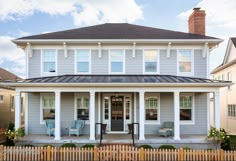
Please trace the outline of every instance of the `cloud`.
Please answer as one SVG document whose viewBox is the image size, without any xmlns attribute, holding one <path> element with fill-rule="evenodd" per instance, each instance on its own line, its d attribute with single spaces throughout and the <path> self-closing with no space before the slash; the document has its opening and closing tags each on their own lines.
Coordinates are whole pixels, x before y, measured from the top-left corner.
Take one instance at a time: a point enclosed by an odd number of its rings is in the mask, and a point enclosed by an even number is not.
<svg viewBox="0 0 236 161">
<path fill-rule="evenodd" d="M 18 75 L 25 75 L 25 55 L 22 49 L 16 47 L 11 41 L 11 40 L 15 38 L 8 36 L 0 36 L 0 66 L 2 66 L 4 62 L 4 64 L 8 64 L 8 70 L 9 70 L 14 73 Z"/>
<path fill-rule="evenodd" d="M 45 13 L 51 15 L 63 15 L 68 14 L 72 16 L 74 21 L 75 25 L 79 26 L 83 24 L 86 25 L 90 25 L 98 23 L 107 22 L 133 22 L 139 19 L 143 18 L 142 8 L 136 4 L 135 0 L 98 0 L 100 1 L 94 0 L 9 0 L 5 1 L 0 1 L 0 21 L 15 20 L 21 19 L 23 17 L 32 15 L 37 12 Z"/>
<path fill-rule="evenodd" d="M 235 11 L 236 5 L 236 1 L 234 0 L 222 0 L 218 1 L 214 0 L 202 0 L 202 1 L 198 3 L 195 7 L 202 7 L 200 8 L 206 11 L 206 31 L 207 35 L 209 35 L 225 39 L 225 41 L 224 42 L 220 44 L 219 48 L 218 48 L 213 51 L 212 52 L 210 62 L 210 68 L 211 70 L 223 62 L 223 59 L 225 52 L 227 44 L 228 38 L 236 36 L 236 29 L 235 31 L 236 23 L 236 9 Z M 190 9 L 185 11 L 177 15 L 177 18 L 181 21 L 186 24 L 186 29 L 187 27 L 187 23 L 188 17 L 192 12 L 192 8 Z"/>
</svg>

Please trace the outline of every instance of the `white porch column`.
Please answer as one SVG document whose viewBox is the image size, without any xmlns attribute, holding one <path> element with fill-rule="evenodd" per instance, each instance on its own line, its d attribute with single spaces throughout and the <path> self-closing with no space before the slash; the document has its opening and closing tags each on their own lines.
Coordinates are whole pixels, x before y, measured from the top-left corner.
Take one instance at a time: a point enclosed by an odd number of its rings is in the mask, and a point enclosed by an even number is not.
<svg viewBox="0 0 236 161">
<path fill-rule="evenodd" d="M 17 129 L 21 127 L 21 93 L 18 91 L 16 91 L 15 96 L 15 129 Z"/>
<path fill-rule="evenodd" d="M 145 130 L 144 125 L 145 117 L 145 113 L 144 106 L 145 108 L 144 101 L 144 91 L 139 91 L 139 140 L 145 140 L 144 131 Z"/>
<path fill-rule="evenodd" d="M 61 95 L 60 91 L 56 91 L 55 94 L 55 138 L 53 139 L 57 140 L 60 140 L 61 138 Z"/>
<path fill-rule="evenodd" d="M 179 105 L 180 107 L 179 103 L 180 105 L 179 101 L 180 97 L 178 96 L 180 96 L 179 92 L 174 92 L 174 140 L 180 140 L 180 109 Z"/>
<path fill-rule="evenodd" d="M 214 118 L 215 128 L 220 129 L 220 109 L 219 104 L 220 106 L 219 101 L 219 92 L 214 92 Z"/>
<path fill-rule="evenodd" d="M 89 112 L 90 128 L 90 138 L 88 139 L 92 140 L 95 140 L 95 93 L 94 91 L 90 91 L 90 103 Z"/>
</svg>

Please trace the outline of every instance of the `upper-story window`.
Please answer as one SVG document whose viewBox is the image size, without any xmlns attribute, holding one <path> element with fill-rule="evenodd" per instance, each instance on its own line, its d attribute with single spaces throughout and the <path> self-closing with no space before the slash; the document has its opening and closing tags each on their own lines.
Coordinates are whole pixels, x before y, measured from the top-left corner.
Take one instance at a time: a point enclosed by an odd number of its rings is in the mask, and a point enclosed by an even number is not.
<svg viewBox="0 0 236 161">
<path fill-rule="evenodd" d="M 124 68 L 125 61 L 125 57 L 124 50 L 120 49 L 113 49 L 111 50 L 110 51 L 110 73 L 119 74 L 125 73 L 124 72 L 124 70 L 125 66 Z"/>
<path fill-rule="evenodd" d="M 144 73 L 157 73 L 158 71 L 158 51 L 156 50 L 144 50 Z"/>
<path fill-rule="evenodd" d="M 42 52 L 42 68 L 43 74 L 55 74 L 56 72 L 56 65 L 57 53 L 55 49 L 43 49 Z"/>
<path fill-rule="evenodd" d="M 76 51 L 76 73 L 80 73 L 81 74 L 86 73 L 90 73 L 90 50 L 88 49 L 80 49 Z"/>
<path fill-rule="evenodd" d="M 182 50 L 178 50 L 178 54 L 177 61 L 178 59 L 177 66 L 178 74 L 183 75 L 193 75 L 193 70 L 194 72 L 193 65 L 193 53 L 191 49 L 180 49 Z"/>
</svg>

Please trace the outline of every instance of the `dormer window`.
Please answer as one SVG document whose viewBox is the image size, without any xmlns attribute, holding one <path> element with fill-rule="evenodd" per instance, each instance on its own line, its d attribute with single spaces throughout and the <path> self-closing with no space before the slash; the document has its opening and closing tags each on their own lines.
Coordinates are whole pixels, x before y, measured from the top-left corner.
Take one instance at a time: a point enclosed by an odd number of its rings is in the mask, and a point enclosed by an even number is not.
<svg viewBox="0 0 236 161">
<path fill-rule="evenodd" d="M 91 73 L 90 72 L 90 50 L 88 49 L 80 49 L 76 51 L 76 73 L 83 74 Z"/>
<path fill-rule="evenodd" d="M 42 67 L 43 75 L 55 75 L 56 73 L 56 63 L 57 53 L 55 49 L 43 49 L 42 52 Z"/>
<path fill-rule="evenodd" d="M 178 75 L 189 76 L 193 76 L 193 70 L 194 72 L 193 67 L 193 53 L 191 49 L 180 49 L 182 50 L 178 50 L 177 61 L 177 65 Z"/>
</svg>

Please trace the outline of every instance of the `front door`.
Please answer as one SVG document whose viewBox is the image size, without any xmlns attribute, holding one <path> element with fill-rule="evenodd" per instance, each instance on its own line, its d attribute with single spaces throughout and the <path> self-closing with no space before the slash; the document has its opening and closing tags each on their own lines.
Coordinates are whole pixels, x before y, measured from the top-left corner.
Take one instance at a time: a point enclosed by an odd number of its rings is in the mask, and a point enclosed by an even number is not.
<svg viewBox="0 0 236 161">
<path fill-rule="evenodd" d="M 111 96 L 111 131 L 124 131 L 124 108 L 123 104 L 124 100 L 123 102 L 124 97 L 122 96 Z"/>
</svg>

